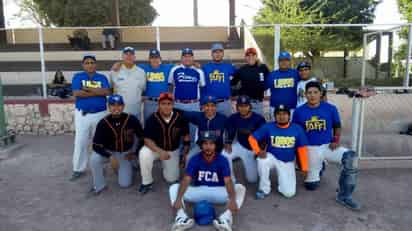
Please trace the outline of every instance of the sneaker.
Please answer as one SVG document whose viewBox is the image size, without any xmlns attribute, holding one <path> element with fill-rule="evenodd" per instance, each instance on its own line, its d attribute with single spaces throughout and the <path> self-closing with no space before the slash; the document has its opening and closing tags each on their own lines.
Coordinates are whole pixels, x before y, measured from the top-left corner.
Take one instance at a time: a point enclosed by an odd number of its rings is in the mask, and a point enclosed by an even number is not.
<svg viewBox="0 0 412 231">
<path fill-rule="evenodd" d="M 141 184 L 138 190 L 141 194 L 145 194 L 148 193 L 148 192 L 153 190 L 153 184 L 146 184 L 148 185 Z"/>
<path fill-rule="evenodd" d="M 192 228 L 194 225 L 194 220 L 190 218 L 186 217 L 187 218 L 181 217 L 177 217 L 173 225 L 171 230 L 174 231 L 183 231 Z"/>
<path fill-rule="evenodd" d="M 255 195 L 256 200 L 261 200 L 267 197 L 269 194 L 267 194 L 260 190 L 258 190 Z"/>
<path fill-rule="evenodd" d="M 105 187 L 98 191 L 95 190 L 93 186 L 88 192 L 87 191 L 86 198 L 90 198 L 98 196 L 104 191 L 107 190 L 107 186 L 105 186 Z"/>
<path fill-rule="evenodd" d="M 219 218 L 220 219 L 215 219 L 213 222 L 213 224 L 216 229 L 216 230 L 221 231 L 232 231 L 232 227 L 231 227 L 232 225 L 230 221 Z"/>
<path fill-rule="evenodd" d="M 69 179 L 70 181 L 74 181 L 78 179 L 84 175 L 83 172 L 80 172 L 74 171 Z"/>
<path fill-rule="evenodd" d="M 337 203 L 338 203 L 348 208 L 356 211 L 360 211 L 361 209 L 361 208 L 360 204 L 356 202 L 351 198 L 339 198 L 337 195 L 336 199 Z"/>
</svg>

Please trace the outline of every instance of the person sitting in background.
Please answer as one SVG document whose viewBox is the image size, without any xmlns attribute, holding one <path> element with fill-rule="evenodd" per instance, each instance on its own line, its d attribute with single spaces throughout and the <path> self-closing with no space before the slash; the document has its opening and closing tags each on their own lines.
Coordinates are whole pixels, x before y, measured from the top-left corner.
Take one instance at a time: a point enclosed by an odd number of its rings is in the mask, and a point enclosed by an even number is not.
<svg viewBox="0 0 412 231">
<path fill-rule="evenodd" d="M 83 29 L 78 29 L 80 30 L 75 30 L 73 33 L 73 37 L 69 36 L 68 37 L 71 47 L 75 49 L 90 50 L 90 38 L 88 37 L 88 33 L 87 31 Z"/>
<path fill-rule="evenodd" d="M 104 28 L 102 32 L 102 47 L 103 49 L 107 49 L 107 42 L 109 42 L 110 46 L 111 49 L 115 49 L 115 43 L 117 36 L 118 38 L 118 33 L 117 29 L 113 28 Z"/>
<path fill-rule="evenodd" d="M 47 85 L 50 90 L 50 95 L 55 96 L 57 96 L 63 99 L 69 97 L 69 96 L 71 93 L 71 89 L 70 84 L 68 84 L 61 70 L 59 69 L 58 69 L 55 74 L 54 78 L 51 84 Z"/>
</svg>

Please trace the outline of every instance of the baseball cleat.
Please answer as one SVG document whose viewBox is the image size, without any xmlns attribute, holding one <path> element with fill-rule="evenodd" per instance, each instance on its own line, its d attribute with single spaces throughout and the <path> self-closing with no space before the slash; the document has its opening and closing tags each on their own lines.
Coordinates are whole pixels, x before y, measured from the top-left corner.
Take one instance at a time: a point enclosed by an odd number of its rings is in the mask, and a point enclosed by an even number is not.
<svg viewBox="0 0 412 231">
<path fill-rule="evenodd" d="M 74 181 L 78 179 L 84 175 L 84 173 L 82 172 L 74 171 L 69 179 L 70 181 Z"/>
<path fill-rule="evenodd" d="M 153 184 L 146 184 L 148 185 L 141 184 L 138 190 L 142 195 L 143 195 L 153 190 Z"/>
<path fill-rule="evenodd" d="M 267 197 L 269 194 L 267 194 L 260 190 L 258 190 L 255 195 L 255 199 L 257 200 L 261 200 Z"/>
<path fill-rule="evenodd" d="M 178 217 L 173 225 L 171 230 L 174 231 L 182 231 L 187 230 L 193 227 L 194 225 L 194 220 L 190 218 L 186 217 L 187 218 L 182 217 Z"/>
<path fill-rule="evenodd" d="M 360 204 L 356 202 L 351 198 L 339 198 L 337 195 L 336 200 L 336 202 L 346 207 L 355 211 L 360 211 L 361 209 L 361 208 Z"/>
<path fill-rule="evenodd" d="M 215 219 L 213 222 L 213 224 L 216 229 L 216 230 L 221 231 L 232 231 L 231 222 L 227 220 L 219 218 L 220 219 Z"/>
<path fill-rule="evenodd" d="M 86 197 L 87 198 L 95 197 L 100 195 L 102 192 L 107 190 L 109 188 L 106 186 L 104 186 L 101 190 L 97 191 L 93 188 L 95 187 L 93 187 L 87 192 Z"/>
</svg>

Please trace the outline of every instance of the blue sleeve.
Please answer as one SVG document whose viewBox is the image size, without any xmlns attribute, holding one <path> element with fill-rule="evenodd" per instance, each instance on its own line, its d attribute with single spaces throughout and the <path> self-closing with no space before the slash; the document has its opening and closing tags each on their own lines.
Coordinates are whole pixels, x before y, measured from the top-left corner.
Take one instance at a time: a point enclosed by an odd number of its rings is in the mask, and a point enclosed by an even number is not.
<svg viewBox="0 0 412 231">
<path fill-rule="evenodd" d="M 137 66 L 141 68 L 146 72 L 147 72 L 147 65 L 145 64 L 138 64 Z"/>
<path fill-rule="evenodd" d="M 232 116 L 226 120 L 226 126 L 225 124 L 227 134 L 226 138 L 225 143 L 231 144 L 233 141 L 235 137 L 236 133 L 236 129 L 234 125 L 235 121 L 234 122 L 235 118 Z"/>
<path fill-rule="evenodd" d="M 265 80 L 265 85 L 264 89 L 266 90 L 271 88 L 272 84 L 272 77 L 274 74 L 274 72 L 271 72 L 271 74 L 270 72 Z"/>
<path fill-rule="evenodd" d="M 195 177 L 197 165 L 196 167 L 196 160 L 195 162 L 194 157 L 193 157 L 190 159 L 185 171 L 185 174 L 192 177 L 193 178 Z"/>
<path fill-rule="evenodd" d="M 258 141 L 262 141 L 266 136 L 267 131 L 265 130 L 267 130 L 267 126 L 263 126 L 259 128 L 259 129 L 252 133 L 252 136 Z"/>
<path fill-rule="evenodd" d="M 308 141 L 306 136 L 303 130 L 300 126 L 297 125 L 296 128 L 298 130 L 298 134 L 297 139 L 296 147 L 302 147 L 308 145 Z"/>
<path fill-rule="evenodd" d="M 340 118 L 339 113 L 336 107 L 332 105 L 332 124 L 334 128 L 338 128 L 341 127 L 341 122 Z"/>
<path fill-rule="evenodd" d="M 169 76 L 171 70 L 174 66 L 174 64 L 165 64 L 164 71 L 166 77 Z"/>
<path fill-rule="evenodd" d="M 299 112 L 299 109 L 298 109 L 294 111 L 292 118 L 292 123 L 294 123 L 300 125 L 298 116 Z"/>
<path fill-rule="evenodd" d="M 74 91 L 81 90 L 82 88 L 82 86 L 80 78 L 78 75 L 75 75 L 72 80 L 72 90 Z"/>
<path fill-rule="evenodd" d="M 257 124 L 257 128 L 259 128 L 263 126 L 265 123 L 266 125 L 266 121 L 264 117 L 259 115 L 259 118 Z"/>
<path fill-rule="evenodd" d="M 231 173 L 229 163 L 226 157 L 222 156 L 223 157 L 222 166 L 221 164 L 222 170 L 222 176 L 225 177 L 230 177 L 231 175 Z"/>
<path fill-rule="evenodd" d="M 110 84 L 106 76 L 102 75 L 102 88 L 110 88 Z"/>
</svg>

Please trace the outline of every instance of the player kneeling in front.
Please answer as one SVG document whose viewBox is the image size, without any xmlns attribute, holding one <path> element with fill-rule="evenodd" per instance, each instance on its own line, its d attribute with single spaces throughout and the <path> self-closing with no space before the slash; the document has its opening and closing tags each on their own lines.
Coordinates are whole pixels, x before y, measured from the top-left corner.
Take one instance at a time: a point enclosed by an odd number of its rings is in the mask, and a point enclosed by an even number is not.
<svg viewBox="0 0 412 231">
<path fill-rule="evenodd" d="M 294 161 L 297 153 L 299 158 L 301 170 L 305 176 L 308 169 L 307 144 L 307 140 L 303 130 L 300 126 L 289 122 L 290 120 L 290 111 L 285 105 L 278 105 L 275 109 L 274 114 L 275 118 L 275 122 L 271 122 L 264 125 L 249 136 L 249 142 L 255 153 L 258 154 L 257 163 L 258 172 L 260 180 L 259 181 L 258 191 L 256 193 L 256 199 L 262 199 L 269 195 L 271 190 L 270 173 L 271 169 L 276 168 L 278 179 L 278 191 L 285 197 L 290 198 L 294 196 L 296 192 L 296 182 L 295 165 Z M 267 151 L 261 149 L 257 142 L 266 141 L 267 145 Z"/>
<path fill-rule="evenodd" d="M 99 195 L 106 187 L 106 183 L 103 172 L 104 164 L 105 160 L 112 156 L 119 162 L 118 182 L 121 187 L 129 187 L 132 183 L 132 178 L 133 176 L 131 160 L 136 158 L 136 153 L 143 143 L 143 130 L 139 121 L 134 115 L 128 114 L 123 112 L 124 108 L 124 102 L 122 96 L 118 95 L 111 95 L 108 100 L 109 104 L 110 115 L 107 116 L 100 121 L 97 126 L 93 141 L 93 149 L 94 151 L 90 158 L 90 165 L 93 177 L 93 188 L 90 190 L 89 195 Z M 135 137 L 137 138 L 139 144 L 137 150 L 133 150 Z"/>
<path fill-rule="evenodd" d="M 313 190 L 317 189 L 320 183 L 320 175 L 322 168 L 322 164 L 324 160 L 342 164 L 342 169 L 339 180 L 339 188 L 336 200 L 339 203 L 349 208 L 356 210 L 360 210 L 360 205 L 351 198 L 356 186 L 357 170 L 354 163 L 357 158 L 355 152 L 346 148 L 340 146 L 339 141 L 340 141 L 341 125 L 340 117 L 337 108 L 333 105 L 321 100 L 321 92 L 322 88 L 320 82 L 310 82 L 306 84 L 306 91 L 307 103 L 298 108 L 295 112 L 293 118 L 293 122 L 299 124 L 305 131 L 309 144 L 308 148 L 309 166 L 308 176 L 305 181 L 305 187 L 309 190 Z"/>
<path fill-rule="evenodd" d="M 180 184 L 175 184 L 171 186 L 169 190 L 171 202 L 173 206 L 177 211 L 175 222 L 171 230 L 185 230 L 191 228 L 194 224 L 194 220 L 188 217 L 184 209 L 184 202 L 190 202 L 195 203 L 205 201 L 216 204 L 220 204 L 227 203 L 227 210 L 221 214 L 219 218 L 213 221 L 214 226 L 217 230 L 224 231 L 230 231 L 232 223 L 232 214 L 240 208 L 244 200 L 246 190 L 244 186 L 240 184 L 233 184 L 230 174 L 230 170 L 228 160 L 222 155 L 216 152 L 216 138 L 214 134 L 205 132 L 200 138 L 201 152 L 192 157 L 189 162 L 186 169 L 186 173 Z"/>
</svg>

